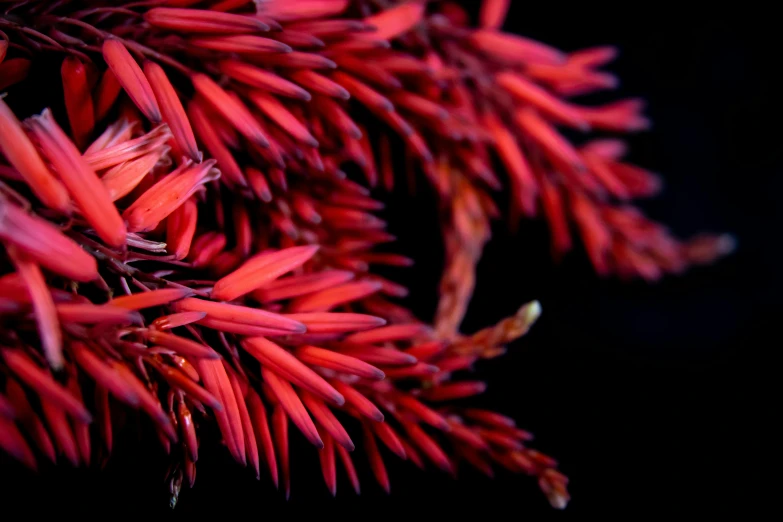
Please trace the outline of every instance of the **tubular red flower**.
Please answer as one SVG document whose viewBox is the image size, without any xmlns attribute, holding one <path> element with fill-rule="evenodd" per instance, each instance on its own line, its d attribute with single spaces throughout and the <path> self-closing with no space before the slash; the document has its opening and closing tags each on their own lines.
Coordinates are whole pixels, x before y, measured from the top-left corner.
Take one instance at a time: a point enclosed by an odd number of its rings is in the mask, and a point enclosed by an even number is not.
<svg viewBox="0 0 783 522">
<path fill-rule="evenodd" d="M 343 354 L 313 346 L 301 346 L 296 351 L 296 355 L 299 360 L 308 364 L 330 369 L 341 373 L 353 375 L 373 380 L 382 380 L 384 377 L 384 372 L 379 369 L 360 360 Z"/>
<path fill-rule="evenodd" d="M 394 453 L 401 459 L 407 459 L 407 454 L 404 445 L 396 432 L 385 422 L 378 422 L 370 425 L 375 435 Z"/>
<path fill-rule="evenodd" d="M 0 197 L 0 238 L 5 242 L 16 246 L 26 255 L 53 272 L 75 280 L 85 282 L 93 280 L 98 276 L 96 260 L 88 254 L 75 242 L 61 233 L 58 229 L 47 221 L 30 215 Z"/>
<path fill-rule="evenodd" d="M 260 478 L 260 463 L 257 445 L 253 426 L 245 400 L 245 394 L 242 389 L 242 385 L 236 375 L 234 371 L 227 371 L 236 398 L 242 425 L 244 441 L 250 463 L 253 467 L 256 473 L 256 477 Z"/>
<path fill-rule="evenodd" d="M 376 282 L 363 281 L 354 283 L 347 283 L 314 293 L 296 300 L 291 306 L 291 310 L 295 312 L 316 312 L 327 311 L 338 305 L 346 303 L 363 298 L 376 292 L 380 289 L 381 284 Z"/>
<path fill-rule="evenodd" d="M 27 183 L 44 204 L 54 209 L 64 212 L 69 211 L 69 197 L 61 183 L 54 178 L 43 162 L 13 113 L 0 97 L 0 150 L 10 163 L 21 175 Z"/>
<path fill-rule="evenodd" d="M 279 41 L 268 38 L 252 35 L 231 35 L 233 36 L 210 37 L 192 39 L 191 44 L 197 47 L 223 52 L 245 54 L 270 53 L 284 53 L 292 51 L 291 47 Z"/>
<path fill-rule="evenodd" d="M 195 74 L 191 78 L 194 88 L 212 108 L 218 112 L 228 121 L 232 124 L 234 128 L 252 142 L 265 148 L 270 147 L 264 132 L 258 122 L 242 102 L 231 96 L 209 77 L 203 74 Z"/>
<path fill-rule="evenodd" d="M 423 2 L 415 1 L 411 1 L 393 7 L 373 16 L 366 18 L 365 22 L 371 26 L 376 27 L 373 36 L 383 39 L 392 39 L 408 31 L 422 20 L 424 12 L 425 6 Z"/>
<path fill-rule="evenodd" d="M 164 364 L 152 362 L 151 366 L 157 370 L 171 386 L 180 389 L 199 402 L 215 410 L 222 409 L 222 404 L 211 394 L 198 385 L 183 373 L 175 369 Z"/>
<path fill-rule="evenodd" d="M 278 377 L 276 373 L 266 368 L 268 367 L 262 367 L 262 376 L 264 380 L 276 397 L 280 405 L 294 424 L 298 427 L 304 436 L 314 445 L 318 448 L 323 448 L 324 445 L 315 426 L 298 396 L 289 382 Z"/>
<path fill-rule="evenodd" d="M 183 259 L 188 255 L 196 229 L 197 221 L 197 206 L 195 202 L 192 198 L 187 200 L 184 204 L 176 209 L 166 220 L 167 228 L 166 238 L 167 242 L 167 250 L 173 254 L 176 259 Z"/>
<path fill-rule="evenodd" d="M 334 442 L 332 438 L 329 434 L 324 433 L 322 436 L 324 443 L 323 451 L 319 452 L 319 458 L 321 462 L 322 470 L 326 485 L 332 496 L 336 496 L 336 489 L 337 485 L 336 478 L 335 450 L 334 446 Z"/>
<path fill-rule="evenodd" d="M 261 92 L 256 91 L 249 94 L 250 101 L 264 114 L 297 140 L 310 147 L 318 147 L 318 142 L 310 133 L 305 126 L 294 117 L 278 100 L 273 97 Z"/>
<path fill-rule="evenodd" d="M 65 105 L 74 141 L 80 149 L 85 145 L 87 137 L 92 131 L 95 122 L 93 104 L 90 94 L 90 87 L 88 83 L 88 72 L 85 64 L 75 57 L 66 57 L 61 67 L 61 72 L 63 83 Z"/>
<path fill-rule="evenodd" d="M 165 29 L 190 33 L 233 34 L 255 32 L 265 32 L 270 30 L 269 26 L 256 17 L 229 13 L 221 13 L 210 10 L 200 10 L 194 9 L 157 7 L 146 11 L 144 16 L 146 21 L 153 26 Z"/>
<path fill-rule="evenodd" d="M 345 399 L 345 402 L 357 411 L 362 415 L 376 422 L 382 422 L 384 417 L 380 410 L 372 402 L 353 387 L 345 383 L 338 381 L 333 381 L 334 388 L 339 391 Z"/>
<path fill-rule="evenodd" d="M 257 359 L 263 364 L 269 365 L 278 373 L 299 386 L 312 392 L 336 405 L 340 406 L 344 404 L 345 400 L 341 394 L 333 388 L 330 384 L 286 350 L 262 337 L 254 337 L 243 340 L 242 346 L 248 353 Z"/>
<path fill-rule="evenodd" d="M 51 367 L 57 370 L 61 369 L 63 365 L 62 346 L 62 335 L 53 298 L 46 284 L 43 274 L 37 265 L 11 249 L 9 253 L 16 267 L 17 272 L 26 285 L 33 307 L 41 340 L 41 344 L 47 360 Z"/>
<path fill-rule="evenodd" d="M 35 456 L 16 426 L 12 421 L 0 417 L 0 448 L 32 469 L 36 469 L 37 467 Z"/>
<path fill-rule="evenodd" d="M 103 240 L 112 246 L 119 247 L 125 243 L 126 229 L 106 190 L 93 170 L 82 157 L 75 146 L 53 119 L 49 111 L 45 110 L 41 115 L 31 119 L 30 124 L 33 134 L 38 141 L 43 153 L 55 168 L 82 213 Z"/>
<path fill-rule="evenodd" d="M 152 343 L 168 348 L 184 356 L 196 358 L 219 359 L 219 354 L 209 347 L 191 340 L 171 334 L 153 330 L 150 330 L 145 333 L 145 337 Z"/>
<path fill-rule="evenodd" d="M 349 343 L 368 344 L 373 344 L 396 341 L 412 339 L 416 337 L 429 334 L 431 332 L 430 328 L 426 325 L 418 323 L 401 324 L 385 326 L 371 331 L 357 333 L 347 336 L 344 340 Z"/>
<path fill-rule="evenodd" d="M 231 301 L 256 289 L 286 273 L 298 268 L 312 258 L 318 250 L 318 246 L 304 246 L 302 247 L 294 247 L 276 252 L 265 252 L 250 259 L 231 274 L 218 281 L 214 286 L 212 296 L 217 299 Z"/>
<path fill-rule="evenodd" d="M 242 173 L 231 152 L 213 127 L 213 124 L 199 103 L 191 101 L 188 106 L 188 114 L 194 129 L 200 140 L 211 156 L 213 156 L 221 170 L 221 179 L 230 186 L 235 185 L 245 185 L 247 184 Z"/>
<path fill-rule="evenodd" d="M 301 70 L 291 74 L 292 79 L 304 87 L 313 91 L 329 96 L 345 100 L 350 99 L 350 93 L 340 85 L 326 77 L 310 70 Z"/>
<path fill-rule="evenodd" d="M 155 150 L 141 157 L 119 164 L 105 173 L 101 180 L 113 202 L 125 196 L 135 189 L 156 166 L 160 161 L 169 151 L 169 147 L 160 147 Z"/>
<path fill-rule="evenodd" d="M 9 380 L 6 385 L 6 391 L 16 410 L 25 413 L 20 417 L 19 422 L 27 433 L 32 439 L 37 449 L 53 463 L 56 461 L 56 451 L 53 442 L 40 418 L 30 413 L 33 409 L 21 385 L 13 380 Z"/>
<path fill-rule="evenodd" d="M 133 406 L 139 405 L 140 399 L 133 387 L 124 381 L 120 373 L 114 368 L 106 364 L 83 343 L 77 341 L 70 344 L 70 349 L 77 363 L 96 380 L 96 382 L 112 393 L 121 400 Z"/>
<path fill-rule="evenodd" d="M 49 375 L 26 356 L 18 351 L 10 349 L 3 349 L 0 353 L 8 366 L 16 376 L 41 396 L 49 400 L 80 422 L 87 423 L 92 422 L 92 417 L 89 412 L 79 400 L 71 395 L 66 389 L 52 379 Z"/>
<path fill-rule="evenodd" d="M 402 425 L 413 443 L 440 469 L 447 472 L 453 473 L 453 467 L 450 461 L 442 449 L 418 424 L 407 421 L 402 421 Z"/>
<path fill-rule="evenodd" d="M 107 304 L 111 306 L 125 308 L 131 310 L 136 310 L 164 305 L 189 296 L 193 295 L 193 291 L 189 289 L 177 288 L 170 288 L 168 289 L 163 289 L 123 296 L 112 299 Z"/>
<path fill-rule="evenodd" d="M 486 29 L 474 31 L 470 38 L 473 44 L 480 50 L 499 60 L 514 64 L 560 64 L 566 59 L 565 55 L 558 50 L 543 44 L 521 36 L 508 34 Z"/>
<path fill-rule="evenodd" d="M 480 26 L 489 29 L 499 29 L 502 25 L 506 17 L 506 15 L 511 4 L 511 0 L 487 0 L 482 3 L 479 18 Z"/>
<path fill-rule="evenodd" d="M 94 98 L 94 115 L 96 121 L 100 121 L 105 117 L 116 101 L 122 89 L 122 87 L 111 69 L 106 69 L 103 73 L 99 82 L 95 89 Z"/>
<path fill-rule="evenodd" d="M 306 327 L 308 333 L 338 333 L 353 332 L 370 329 L 380 326 L 386 323 L 385 319 L 369 315 L 349 313 L 323 313 L 315 312 L 312 313 L 287 314 L 287 317 L 302 322 Z"/>
<path fill-rule="evenodd" d="M 304 404 L 312 415 L 329 435 L 334 438 L 336 442 L 350 451 L 354 451 L 355 447 L 347 432 L 327 406 L 322 401 L 306 392 L 301 392 L 301 398 Z"/>
<path fill-rule="evenodd" d="M 311 95 L 305 90 L 293 83 L 278 75 L 273 73 L 236 60 L 224 60 L 218 63 L 220 71 L 236 81 L 272 93 L 306 101 L 311 100 Z"/>
<path fill-rule="evenodd" d="M 122 215 L 128 223 L 128 229 L 132 232 L 151 230 L 183 204 L 203 185 L 219 178 L 220 173 L 214 169 L 215 161 L 211 160 L 192 166 L 186 163 L 177 171 L 165 177 L 139 197 Z"/>
<path fill-rule="evenodd" d="M 135 159 L 154 151 L 162 150 L 164 143 L 170 139 L 172 135 L 167 125 L 160 125 L 148 133 L 135 139 L 125 139 L 125 133 L 129 134 L 131 130 L 130 126 L 125 127 L 97 150 L 89 150 L 85 152 L 84 159 L 94 170 L 99 171 L 116 166 Z M 97 141 L 92 144 L 97 145 Z"/>
<path fill-rule="evenodd" d="M 118 82 L 131 98 L 136 105 L 153 123 L 161 122 L 161 116 L 157 101 L 148 80 L 139 66 L 122 43 L 118 40 L 108 38 L 104 43 L 102 48 L 104 59 Z"/>
<path fill-rule="evenodd" d="M 264 55 L 258 57 L 258 61 L 266 65 L 289 69 L 324 69 L 328 70 L 337 68 L 335 62 L 328 58 L 317 54 L 295 51 L 281 55 L 275 54 Z"/>
<path fill-rule="evenodd" d="M 209 317 L 221 320 L 282 330 L 295 333 L 306 331 L 305 326 L 301 323 L 276 314 L 257 309 L 225 303 L 218 303 L 196 298 L 187 298 L 173 304 L 173 309 L 180 311 L 188 311 L 205 312 Z"/>
<path fill-rule="evenodd" d="M 323 0 L 301 0 L 294 5 L 287 2 L 281 1 L 265 2 L 259 5 L 259 12 L 271 17 L 282 22 L 288 22 L 303 19 L 314 19 L 332 16 L 339 14 L 346 10 L 349 4 L 349 0 L 332 0 L 324 2 Z"/>
<path fill-rule="evenodd" d="M 248 407 L 254 429 L 256 440 L 260 442 L 264 457 L 272 479 L 277 488 L 279 483 L 276 455 L 268 420 L 266 410 L 258 394 L 254 390 L 249 390 L 248 395 Z"/>
<path fill-rule="evenodd" d="M 246 456 L 242 424 L 235 395 L 222 361 L 216 360 L 198 359 L 197 364 L 198 371 L 204 381 L 205 388 L 218 399 L 222 407 L 214 412 L 220 429 L 224 436 L 230 452 L 235 459 L 242 464 L 246 464 Z"/>
<path fill-rule="evenodd" d="M 390 482 L 386 468 L 379 450 L 374 436 L 369 428 L 365 424 L 364 429 L 364 446 L 370 462 L 371 469 L 376 479 L 383 489 L 388 493 L 390 492 Z"/>
<path fill-rule="evenodd" d="M 162 67 L 148 60 L 144 65 L 144 74 L 149 81 L 153 92 L 160 106 L 164 122 L 166 122 L 171 130 L 175 141 L 182 152 L 195 162 L 201 162 L 202 156 L 196 144 L 196 140 L 181 101 L 174 88 L 169 81 Z"/>
<path fill-rule="evenodd" d="M 7 35 L 5 35 L 5 33 L 0 32 L 0 63 L 2 63 L 6 55 L 8 47 L 8 42 Z"/>
<path fill-rule="evenodd" d="M 94 305 L 90 303 L 60 303 L 56 305 L 56 311 L 61 321 L 88 324 L 132 324 L 141 322 L 141 315 L 137 312 L 132 311 L 124 308 L 107 305 Z"/>
</svg>

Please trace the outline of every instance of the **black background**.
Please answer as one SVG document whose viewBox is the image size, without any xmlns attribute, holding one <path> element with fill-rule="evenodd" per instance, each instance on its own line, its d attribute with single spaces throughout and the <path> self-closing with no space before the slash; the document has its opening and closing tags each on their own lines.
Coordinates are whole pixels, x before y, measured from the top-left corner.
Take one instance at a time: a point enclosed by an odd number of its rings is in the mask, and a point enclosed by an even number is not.
<svg viewBox="0 0 783 522">
<path fill-rule="evenodd" d="M 537 297 L 545 313 L 528 337 L 512 345 L 506 357 L 479 364 L 478 373 L 491 387 L 477 403 L 504 411 L 537 435 L 536 446 L 557 458 L 571 479 L 572 503 L 565 512 L 552 511 L 532 479 L 500 472 L 493 481 L 465 470 L 456 481 L 433 470 L 423 473 L 407 463 L 388 457 L 393 495 L 383 493 L 362 465 L 363 493 L 358 499 L 339 470 L 338 498 L 332 499 L 323 487 L 315 451 L 294 435 L 293 496 L 287 504 L 264 475 L 260 482 L 231 462 L 224 448 L 203 448 L 195 490 L 184 490 L 171 517 L 242 517 L 246 520 L 306 516 L 351 519 L 379 515 L 450 518 L 461 515 L 539 519 L 584 519 L 587 515 L 634 520 L 646 514 L 747 514 L 774 499 L 760 470 L 775 467 L 763 441 L 761 422 L 780 413 L 761 404 L 772 394 L 769 355 L 780 346 L 776 337 L 769 338 L 777 311 L 780 213 L 775 200 L 782 190 L 779 122 L 783 112 L 772 72 L 779 67 L 779 45 L 771 22 L 733 13 L 698 15 L 564 6 L 530 11 L 527 2 L 515 2 L 506 27 L 568 50 L 603 44 L 617 44 L 623 54 L 609 69 L 622 76 L 620 94 L 645 97 L 654 129 L 631 138 L 632 160 L 662 174 L 667 184 L 663 195 L 641 206 L 683 237 L 704 230 L 730 232 L 738 237 L 739 251 L 713 267 L 699 268 L 653 285 L 602 280 L 594 276 L 583 253 L 574 252 L 558 265 L 550 261 L 546 227 L 540 222 L 526 223 L 513 235 L 499 222 L 479 268 L 478 287 L 463 330 L 471 332 L 515 311 L 521 303 Z M 104 474 L 65 467 L 36 476 L 3 459 L 1 500 L 8 510 L 23 509 L 26 515 L 50 514 L 159 516 L 167 514 L 163 456 L 156 447 L 134 447 L 126 441 Z M 417 266 L 394 275 L 413 289 L 409 304 L 424 317 L 432 316 L 440 266 L 436 213 L 425 196 L 411 202 L 403 191 L 388 199 L 392 229 L 401 239 L 397 250 L 417 258 Z"/>
</svg>

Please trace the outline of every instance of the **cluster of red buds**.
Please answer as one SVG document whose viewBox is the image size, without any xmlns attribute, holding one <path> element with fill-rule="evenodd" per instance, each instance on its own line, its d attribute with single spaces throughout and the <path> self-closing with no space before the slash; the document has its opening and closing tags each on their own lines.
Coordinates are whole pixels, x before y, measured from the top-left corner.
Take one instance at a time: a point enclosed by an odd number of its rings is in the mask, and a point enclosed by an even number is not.
<svg viewBox="0 0 783 522">
<path fill-rule="evenodd" d="M 661 186 L 656 175 L 622 161 L 626 146 L 617 138 L 600 138 L 575 146 L 561 133 L 630 132 L 647 128 L 640 100 L 628 100 L 602 106 L 580 106 L 573 98 L 617 85 L 614 77 L 599 69 L 616 55 L 612 47 L 567 53 L 530 39 L 500 31 L 510 0 L 484 0 L 476 23 L 457 2 L 370 0 L 0 0 L 0 449 L 35 470 L 42 460 L 88 466 L 109 458 L 118 417 L 135 408 L 169 455 L 171 499 L 176 503 L 182 484 L 193 486 L 200 450 L 210 449 L 206 428 L 215 423 L 231 456 L 290 493 L 289 424 L 316 446 L 326 486 L 335 494 L 337 461 L 359 492 L 353 458 L 367 458 L 377 483 L 389 491 L 384 452 L 452 473 L 463 463 L 492 476 L 493 465 L 534 476 L 553 507 L 567 505 L 567 480 L 551 458 L 529 447 L 531 435 L 502 414 L 460 406 L 460 400 L 484 392 L 485 383 L 468 379 L 475 361 L 503 354 L 505 346 L 526 333 L 541 312 L 538 302 L 524 304 L 516 315 L 471 335 L 459 332 L 491 221 L 500 215 L 497 195 L 508 195 L 511 216 L 547 218 L 557 254 L 572 248 L 572 233 L 579 237 L 598 273 L 653 280 L 696 263 L 708 263 L 731 249 L 731 239 L 713 235 L 682 242 L 628 204 L 632 198 L 653 195 Z M 409 290 L 377 273 L 377 267 L 405 267 L 414 261 L 387 248 L 395 240 L 376 213 L 384 204 L 375 198 L 401 181 L 422 175 L 434 187 L 446 252 L 438 309 L 432 323 L 420 320 L 399 303 Z"/>
</svg>

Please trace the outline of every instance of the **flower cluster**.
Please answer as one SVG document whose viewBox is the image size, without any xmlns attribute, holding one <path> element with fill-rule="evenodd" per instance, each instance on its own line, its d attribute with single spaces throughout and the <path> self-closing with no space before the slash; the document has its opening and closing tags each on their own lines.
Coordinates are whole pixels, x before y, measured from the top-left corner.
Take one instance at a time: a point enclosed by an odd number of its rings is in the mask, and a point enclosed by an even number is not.
<svg viewBox="0 0 783 522">
<path fill-rule="evenodd" d="M 534 476 L 554 507 L 567 505 L 566 481 L 554 460 L 529 447 L 530 434 L 499 413 L 462 407 L 459 400 L 482 393 L 486 384 L 464 377 L 477 360 L 502 355 L 505 346 L 526 333 L 541 312 L 537 301 L 522 306 L 517 314 L 471 336 L 459 331 L 473 288 L 475 268 L 499 210 L 494 193 L 508 194 L 511 215 L 547 218 L 557 254 L 570 250 L 574 232 L 582 241 L 597 272 L 652 280 L 695 263 L 708 263 L 732 248 L 727 237 L 704 236 L 684 243 L 628 205 L 630 198 L 653 195 L 661 186 L 655 175 L 623 161 L 624 142 L 604 137 L 573 146 L 561 132 L 633 132 L 647 127 L 638 99 L 589 108 L 571 98 L 616 85 L 615 77 L 598 69 L 616 55 L 612 47 L 565 53 L 539 42 L 499 31 L 510 1 L 484 0 L 477 25 L 456 2 L 367 0 L 164 0 L 147 2 L 0 0 L 0 161 L 0 448 L 32 469 L 43 459 L 85 465 L 110 456 L 117 415 L 129 407 L 141 411 L 170 457 L 169 487 L 175 504 L 183 483 L 193 485 L 205 425 L 216 424 L 231 456 L 260 475 L 265 466 L 275 484 L 290 492 L 289 424 L 317 447 L 325 483 L 334 495 L 338 459 L 358 493 L 360 484 L 352 461 L 356 437 L 380 486 L 390 489 L 383 454 L 387 450 L 424 468 L 426 461 L 449 473 L 461 462 L 492 475 L 492 464 Z M 384 206 L 375 195 L 421 173 L 435 189 L 446 253 L 438 310 L 430 325 L 398 303 L 408 289 L 376 273 L 376 266 L 408 266 L 414 261 L 388 250 L 394 239 L 376 213 Z M 34 78 L 55 78 L 63 85 L 36 102 L 48 108 L 35 115 L 19 115 Z"/>
</svg>

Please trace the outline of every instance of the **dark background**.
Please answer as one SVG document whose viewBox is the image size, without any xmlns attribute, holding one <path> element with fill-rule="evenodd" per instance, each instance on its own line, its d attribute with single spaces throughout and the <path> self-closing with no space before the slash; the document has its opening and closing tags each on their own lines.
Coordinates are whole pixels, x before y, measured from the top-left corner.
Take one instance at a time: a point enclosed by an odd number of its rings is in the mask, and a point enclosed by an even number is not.
<svg viewBox="0 0 783 522">
<path fill-rule="evenodd" d="M 780 123 L 783 112 L 772 71 L 779 66 L 779 47 L 773 23 L 732 12 L 688 15 L 671 11 L 654 14 L 625 10 L 557 6 L 534 13 L 517 1 L 505 27 L 569 50 L 603 44 L 618 44 L 623 55 L 609 68 L 623 78 L 619 94 L 645 97 L 654 126 L 651 131 L 631 138 L 633 161 L 662 174 L 667 184 L 663 195 L 641 206 L 682 237 L 702 231 L 730 232 L 738 237 L 739 251 L 715 266 L 696 269 L 653 285 L 595 278 L 583 253 L 574 252 L 558 265 L 550 262 L 546 225 L 526 222 L 513 236 L 499 222 L 479 268 L 478 287 L 463 329 L 469 333 L 515 311 L 520 304 L 537 297 L 545 312 L 529 336 L 511 346 L 507 357 L 479 364 L 478 372 L 491 386 L 478 403 L 504 411 L 537 435 L 535 446 L 558 459 L 571 480 L 572 503 L 565 512 L 552 511 L 532 479 L 500 472 L 493 481 L 467 471 L 455 481 L 434 471 L 423 473 L 408 463 L 388 458 L 393 494 L 387 498 L 362 465 L 363 493 L 358 499 L 338 470 L 338 497 L 332 500 L 323 486 L 315 452 L 296 434 L 293 443 L 293 497 L 287 504 L 263 475 L 260 483 L 230 461 L 225 449 L 203 447 L 195 490 L 184 490 L 173 516 L 257 519 L 313 516 L 354 520 L 379 515 L 450 518 L 461 515 L 539 519 L 584 519 L 587 515 L 634 520 L 645 514 L 748 514 L 774 499 L 762 470 L 775 467 L 763 442 L 764 422 L 780 412 L 763 404 L 772 393 L 769 354 L 780 347 L 772 328 L 777 311 L 780 213 L 774 201 L 781 191 Z M 152 516 L 168 513 L 160 449 L 125 446 L 102 475 L 93 470 L 52 469 L 37 477 L 4 459 L 0 500 L 29 514 L 125 515 Z M 401 241 L 397 249 L 416 258 L 418 265 L 395 276 L 415 290 L 408 302 L 423 317 L 432 316 L 440 266 L 435 212 L 425 197 L 411 202 L 402 191 L 390 198 L 388 216 Z"/>
</svg>

